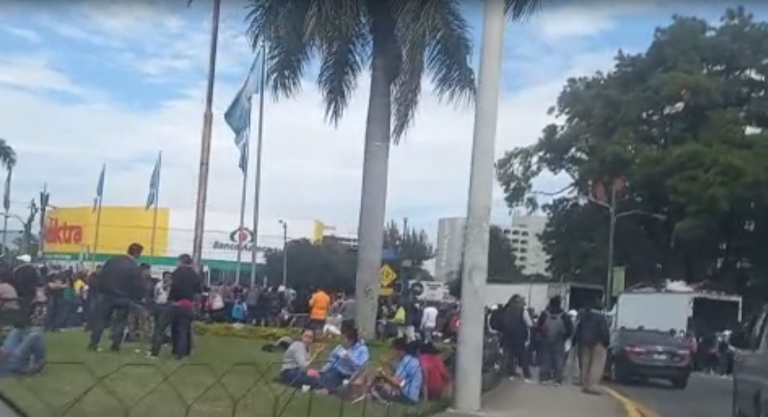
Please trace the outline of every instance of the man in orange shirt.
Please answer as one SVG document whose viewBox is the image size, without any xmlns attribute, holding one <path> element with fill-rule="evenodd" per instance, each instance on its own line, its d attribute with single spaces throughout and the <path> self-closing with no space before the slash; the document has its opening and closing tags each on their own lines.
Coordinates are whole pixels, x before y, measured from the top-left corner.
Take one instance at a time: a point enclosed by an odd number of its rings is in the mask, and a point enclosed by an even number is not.
<svg viewBox="0 0 768 417">
<path fill-rule="evenodd" d="M 309 302 L 310 316 L 309 326 L 317 332 L 322 332 L 324 328 L 330 308 L 332 302 L 331 298 L 323 289 L 318 287 L 311 297 Z"/>
</svg>

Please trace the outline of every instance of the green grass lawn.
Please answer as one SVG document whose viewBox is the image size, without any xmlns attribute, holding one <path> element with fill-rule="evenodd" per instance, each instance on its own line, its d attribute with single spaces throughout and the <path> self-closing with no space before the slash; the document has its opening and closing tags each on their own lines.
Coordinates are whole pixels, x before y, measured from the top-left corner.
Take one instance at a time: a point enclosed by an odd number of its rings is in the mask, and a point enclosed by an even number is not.
<svg viewBox="0 0 768 417">
<path fill-rule="evenodd" d="M 49 363 L 44 372 L 37 376 L 0 380 L 0 391 L 19 406 L 31 417 L 69 416 L 74 417 L 170 417 L 183 416 L 206 417 L 241 416 L 256 417 L 282 417 L 383 416 L 423 415 L 440 409 L 440 404 L 426 403 L 416 407 L 386 406 L 372 400 L 354 405 L 333 397 L 303 392 L 271 382 L 280 368 L 282 353 L 265 353 L 260 350 L 263 342 L 236 338 L 196 337 L 194 355 L 184 361 L 172 360 L 168 352 L 159 359 L 146 359 L 144 344 L 126 344 L 120 354 L 105 352 L 94 353 L 86 351 L 87 336 L 81 331 L 47 334 L 47 350 Z M 372 349 L 372 357 L 380 356 L 380 350 Z"/>
</svg>

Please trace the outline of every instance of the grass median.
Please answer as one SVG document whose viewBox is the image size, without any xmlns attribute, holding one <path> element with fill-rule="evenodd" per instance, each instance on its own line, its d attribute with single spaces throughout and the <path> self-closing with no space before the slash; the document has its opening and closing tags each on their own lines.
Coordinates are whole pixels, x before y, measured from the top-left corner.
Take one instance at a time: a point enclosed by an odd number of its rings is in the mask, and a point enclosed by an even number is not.
<svg viewBox="0 0 768 417">
<path fill-rule="evenodd" d="M 382 404 L 372 400 L 351 404 L 334 397 L 305 392 L 278 384 L 273 381 L 279 371 L 282 354 L 263 352 L 261 346 L 272 341 L 254 338 L 255 332 L 250 329 L 239 331 L 225 328 L 206 328 L 201 326 L 196 337 L 193 356 L 183 361 L 172 360 L 168 352 L 155 359 L 146 357 L 146 343 L 127 343 L 120 353 L 103 352 L 93 353 L 86 350 L 87 334 L 79 330 L 46 335 L 48 365 L 41 375 L 0 380 L 0 393 L 12 401 L 30 417 L 116 417 L 120 416 L 153 417 L 193 416 L 198 417 L 257 417 L 406 416 L 418 416 L 430 414 L 444 408 L 442 403 L 426 402 L 414 407 Z M 374 344 L 370 348 L 373 363 L 383 361 L 386 349 Z M 329 339 L 328 345 L 336 344 Z"/>
</svg>

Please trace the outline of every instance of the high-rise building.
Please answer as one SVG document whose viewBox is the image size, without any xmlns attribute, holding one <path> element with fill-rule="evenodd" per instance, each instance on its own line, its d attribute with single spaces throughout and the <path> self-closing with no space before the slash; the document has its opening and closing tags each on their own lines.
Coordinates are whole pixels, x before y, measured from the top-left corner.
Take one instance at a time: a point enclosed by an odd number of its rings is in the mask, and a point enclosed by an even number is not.
<svg viewBox="0 0 768 417">
<path fill-rule="evenodd" d="M 530 275 L 533 274 L 550 275 L 547 270 L 549 262 L 548 256 L 544 250 L 539 236 L 543 232 L 547 222 L 547 218 L 543 216 L 525 215 L 519 216 L 513 216 L 511 228 L 503 230 L 510 240 L 511 245 L 516 258 L 516 264 L 524 274 Z"/>
<path fill-rule="evenodd" d="M 450 218 L 441 218 L 438 223 L 437 242 L 435 256 L 435 265 L 434 276 L 436 280 L 445 282 L 459 277 L 461 270 L 462 255 L 464 240 L 464 233 L 466 222 L 466 218 L 462 217 L 452 217 Z"/>
</svg>

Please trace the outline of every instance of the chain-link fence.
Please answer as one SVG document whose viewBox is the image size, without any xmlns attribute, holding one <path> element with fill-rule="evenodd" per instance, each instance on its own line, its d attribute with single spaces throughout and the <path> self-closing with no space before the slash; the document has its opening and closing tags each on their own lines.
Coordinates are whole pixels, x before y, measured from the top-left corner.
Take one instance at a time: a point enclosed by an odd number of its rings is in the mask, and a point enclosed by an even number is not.
<svg viewBox="0 0 768 417">
<path fill-rule="evenodd" d="M 223 369 L 207 364 L 183 363 L 143 363 L 115 364 L 114 368 L 106 371 L 85 363 L 49 362 L 43 375 L 2 379 L 0 383 L 1 397 L 27 417 L 152 417 L 156 416 L 224 417 L 237 416 L 260 417 L 330 417 L 334 416 L 375 417 L 393 417 L 426 415 L 442 409 L 446 403 L 439 399 L 422 401 L 417 405 L 408 406 L 386 402 L 372 395 L 365 395 L 367 391 L 364 385 L 350 384 L 342 395 L 322 395 L 305 387 L 293 388 L 278 383 L 273 379 L 279 364 L 266 366 L 262 363 L 234 363 Z"/>
</svg>

